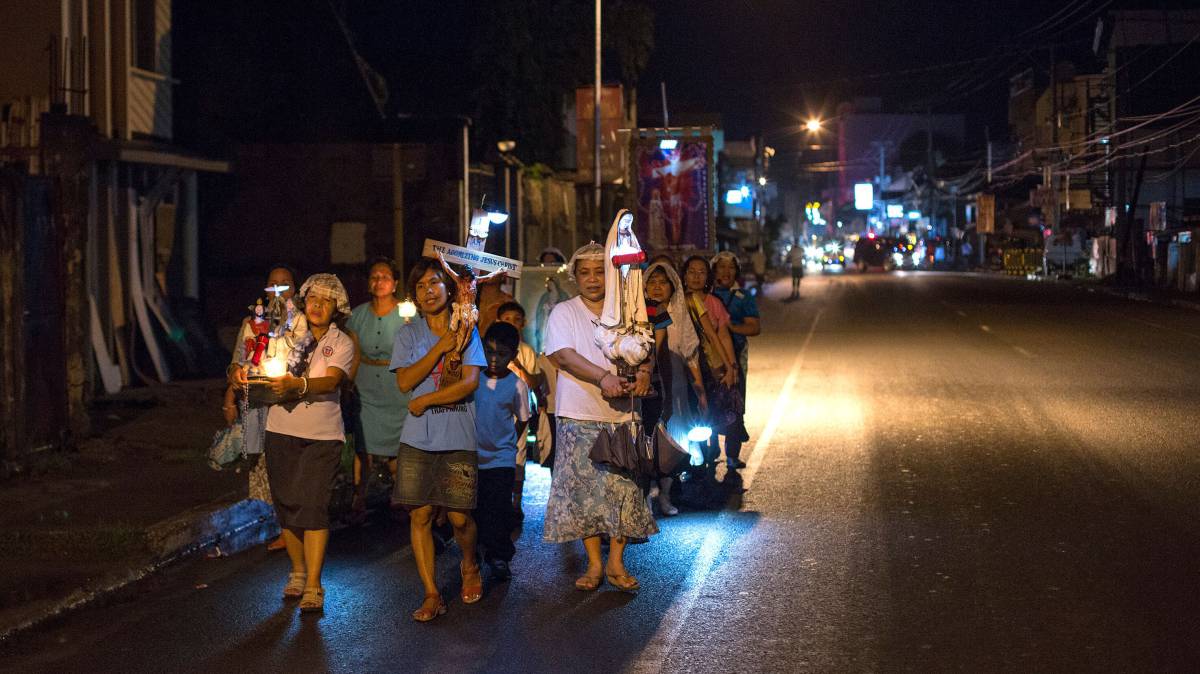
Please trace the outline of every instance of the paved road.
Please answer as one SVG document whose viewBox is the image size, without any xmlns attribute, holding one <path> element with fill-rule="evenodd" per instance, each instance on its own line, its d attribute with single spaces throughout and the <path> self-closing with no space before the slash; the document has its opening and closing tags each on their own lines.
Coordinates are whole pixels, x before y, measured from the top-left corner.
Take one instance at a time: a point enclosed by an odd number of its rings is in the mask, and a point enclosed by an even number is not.
<svg viewBox="0 0 1200 674">
<path fill-rule="evenodd" d="M 449 614 L 427 626 L 407 618 L 420 594 L 402 528 L 386 521 L 335 535 L 327 571 L 328 608 L 322 619 L 303 617 L 277 599 L 286 561 L 258 550 L 226 559 L 190 561 L 152 578 L 112 605 L 82 612 L 0 651 L 0 667 L 17 671 L 514 671 L 1197 671 L 1200 667 L 1200 551 L 1196 497 L 1200 459 L 1200 314 L 1122 300 L 1066 287 L 989 277 L 911 274 L 809 277 L 800 302 L 765 302 L 766 334 L 753 342 L 749 424 L 755 443 L 743 480 L 749 490 L 723 509 L 691 510 L 662 522 L 662 534 L 632 552 L 630 565 L 645 588 L 636 598 L 610 590 L 588 595 L 571 589 L 583 555 L 577 547 L 541 544 L 541 508 L 548 485 L 545 473 L 536 473 L 512 583 L 491 587 L 479 606 L 452 604 Z M 454 552 L 438 558 L 448 592 L 457 590 Z"/>
</svg>

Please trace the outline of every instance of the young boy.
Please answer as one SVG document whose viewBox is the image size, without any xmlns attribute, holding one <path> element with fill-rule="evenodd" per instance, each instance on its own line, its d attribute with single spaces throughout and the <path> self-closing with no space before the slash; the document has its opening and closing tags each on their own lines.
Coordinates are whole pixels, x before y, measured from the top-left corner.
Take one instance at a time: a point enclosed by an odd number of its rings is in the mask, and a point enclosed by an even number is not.
<svg viewBox="0 0 1200 674">
<path fill-rule="evenodd" d="M 534 393 L 539 413 L 545 409 L 545 399 L 543 390 L 544 379 L 535 350 L 522 339 L 518 345 L 515 359 L 509 367 L 524 383 Z M 515 480 L 513 490 L 513 506 L 518 516 L 523 518 L 522 497 L 527 451 L 527 437 L 523 432 L 518 438 Z M 524 329 L 526 321 L 526 314 L 522 305 L 514 301 L 503 304 L 497 310 L 497 320 L 516 327 L 519 337 Z M 550 448 L 539 447 L 539 451 L 546 451 Z"/>
<path fill-rule="evenodd" d="M 512 537 L 518 522 L 513 506 L 513 492 L 517 465 L 517 439 L 523 435 L 530 416 L 529 390 L 523 381 L 508 368 L 516 355 L 520 341 L 519 333 L 514 326 L 498 320 L 489 327 L 483 340 L 487 365 L 475 394 L 476 422 L 476 441 L 478 452 L 477 505 L 474 515 L 478 529 L 478 541 L 493 577 L 498 581 L 508 580 L 511 576 L 509 565 L 515 552 Z"/>
</svg>

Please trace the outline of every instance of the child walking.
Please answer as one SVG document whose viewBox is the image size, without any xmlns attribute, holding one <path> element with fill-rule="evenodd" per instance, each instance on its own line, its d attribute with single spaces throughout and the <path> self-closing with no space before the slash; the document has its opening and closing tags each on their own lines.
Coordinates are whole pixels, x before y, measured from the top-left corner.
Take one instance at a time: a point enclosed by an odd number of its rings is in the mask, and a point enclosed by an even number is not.
<svg viewBox="0 0 1200 674">
<path fill-rule="evenodd" d="M 520 338 L 518 330 L 509 323 L 496 321 L 488 329 L 483 339 L 486 367 L 475 394 L 476 410 L 476 440 L 478 452 L 478 498 L 474 515 L 478 529 L 478 541 L 493 578 L 498 581 L 507 581 L 511 576 L 509 565 L 515 553 L 512 536 L 519 522 L 513 503 L 513 491 L 517 466 L 518 439 L 523 433 L 530 417 L 529 390 L 523 381 L 508 368 L 517 354 Z"/>
<path fill-rule="evenodd" d="M 518 344 L 515 358 L 509 367 L 525 384 L 533 394 L 537 412 L 531 414 L 530 420 L 535 430 L 539 421 L 538 415 L 545 412 L 545 378 L 538 360 L 538 355 L 530 345 L 521 339 Z M 515 481 L 513 491 L 513 505 L 519 519 L 523 519 L 522 495 L 527 455 L 527 433 L 518 433 Z M 519 339 L 526 323 L 526 314 L 523 306 L 514 301 L 503 304 L 497 309 L 497 317 L 499 321 L 509 324 L 517 328 Z M 539 453 L 546 453 L 550 448 L 538 446 Z"/>
</svg>

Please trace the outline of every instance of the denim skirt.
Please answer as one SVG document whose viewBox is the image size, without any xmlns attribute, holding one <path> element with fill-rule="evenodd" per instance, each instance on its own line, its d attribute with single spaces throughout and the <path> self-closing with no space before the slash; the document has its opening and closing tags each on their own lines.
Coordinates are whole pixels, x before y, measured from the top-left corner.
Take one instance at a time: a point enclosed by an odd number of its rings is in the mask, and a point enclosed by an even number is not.
<svg viewBox="0 0 1200 674">
<path fill-rule="evenodd" d="M 397 473 L 392 501 L 397 505 L 418 506 L 432 505 L 459 510 L 470 510 L 476 507 L 477 479 L 477 452 L 463 450 L 436 452 L 426 451 L 400 443 L 397 459 Z"/>
</svg>

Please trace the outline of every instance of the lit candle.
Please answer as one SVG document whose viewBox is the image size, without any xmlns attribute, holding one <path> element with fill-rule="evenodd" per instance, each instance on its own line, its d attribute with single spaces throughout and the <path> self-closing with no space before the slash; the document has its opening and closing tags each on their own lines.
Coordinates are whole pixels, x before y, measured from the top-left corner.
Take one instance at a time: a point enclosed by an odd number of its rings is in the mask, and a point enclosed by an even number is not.
<svg viewBox="0 0 1200 674">
<path fill-rule="evenodd" d="M 266 360 L 263 366 L 263 371 L 266 376 L 271 377 L 279 377 L 286 374 L 287 368 L 286 359 L 277 357 Z"/>
<path fill-rule="evenodd" d="M 398 304 L 398 310 L 399 316 L 403 318 L 407 324 L 418 313 L 415 304 L 410 299 L 406 299 Z"/>
</svg>

